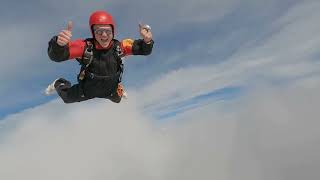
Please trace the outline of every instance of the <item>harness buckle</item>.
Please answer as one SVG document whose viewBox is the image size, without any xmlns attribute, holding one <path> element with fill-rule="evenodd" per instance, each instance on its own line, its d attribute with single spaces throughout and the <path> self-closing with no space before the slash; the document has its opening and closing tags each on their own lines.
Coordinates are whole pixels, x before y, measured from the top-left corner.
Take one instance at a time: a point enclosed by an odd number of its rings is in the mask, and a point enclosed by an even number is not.
<svg viewBox="0 0 320 180">
<path fill-rule="evenodd" d="M 95 74 L 94 76 L 94 74 L 90 72 L 89 75 L 90 78 L 93 79 L 94 79 Z"/>
</svg>

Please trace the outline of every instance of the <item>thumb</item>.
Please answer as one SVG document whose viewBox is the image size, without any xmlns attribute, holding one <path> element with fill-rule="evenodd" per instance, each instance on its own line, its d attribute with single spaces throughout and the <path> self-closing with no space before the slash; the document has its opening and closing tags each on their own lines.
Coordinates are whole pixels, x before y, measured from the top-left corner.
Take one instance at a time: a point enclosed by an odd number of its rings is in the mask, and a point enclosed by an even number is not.
<svg viewBox="0 0 320 180">
<path fill-rule="evenodd" d="M 73 25 L 72 21 L 69 21 L 67 27 L 66 31 L 67 30 L 71 32 L 73 27 Z"/>
<path fill-rule="evenodd" d="M 140 22 L 139 25 L 140 30 L 146 29 L 144 30 L 149 31 L 151 30 L 151 27 L 148 25 Z"/>
</svg>

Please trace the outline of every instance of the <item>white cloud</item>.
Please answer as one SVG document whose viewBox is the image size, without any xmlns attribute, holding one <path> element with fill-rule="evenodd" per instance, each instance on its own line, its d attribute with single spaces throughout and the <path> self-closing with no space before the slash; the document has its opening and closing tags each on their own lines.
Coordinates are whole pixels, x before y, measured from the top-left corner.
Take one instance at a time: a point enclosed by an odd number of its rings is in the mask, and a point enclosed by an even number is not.
<svg viewBox="0 0 320 180">
<path fill-rule="evenodd" d="M 170 146 L 169 142 L 165 142 L 161 136 L 152 130 L 152 124 L 148 121 L 131 105 L 127 103 L 123 103 L 120 105 L 110 104 L 103 101 L 98 101 L 72 105 L 68 106 L 61 104 L 61 101 L 55 101 L 44 106 L 35 108 L 14 116 L 9 117 L 3 125 L 2 129 L 11 124 L 15 124 L 11 131 L 4 134 L 5 138 L 1 140 L 0 153 L 1 160 L 0 167 L 0 178 L 11 180 L 24 178 L 27 179 L 54 179 L 58 178 L 63 179 L 104 179 L 107 177 L 113 179 L 122 179 L 129 176 L 142 179 L 156 179 L 162 171 L 168 158 Z"/>
<path fill-rule="evenodd" d="M 315 81 L 303 80 L 296 84 L 283 88 L 273 88 L 269 85 L 258 87 L 247 95 L 235 102 L 223 103 L 213 103 L 187 111 L 168 122 L 156 122 L 147 114 L 143 114 L 135 95 L 131 94 L 130 99 L 120 104 L 112 104 L 103 100 L 94 100 L 65 106 L 60 100 L 8 117 L 1 125 L 0 154 L 0 178 L 9 180 L 28 179 L 77 179 L 82 180 L 93 179 L 179 179 L 219 179 L 223 180 L 234 179 L 279 179 L 283 177 L 289 177 L 293 180 L 308 177 L 317 177 L 320 160 L 317 155 L 319 147 L 318 142 L 320 136 L 317 106 L 319 107 L 320 97 L 317 92 L 320 88 L 320 84 Z"/>
<path fill-rule="evenodd" d="M 243 162 L 255 162 L 249 165 L 246 174 L 250 178 L 250 168 L 254 166 L 259 167 L 261 174 L 260 179 L 299 179 L 303 178 L 312 179 L 319 177 L 318 169 L 320 164 L 317 152 L 320 147 L 318 142 L 320 134 L 316 127 L 319 126 L 317 107 L 319 106 L 319 96 L 316 92 L 319 88 L 319 82 L 316 88 L 312 88 L 292 86 L 282 89 L 278 89 L 262 88 L 252 96 L 244 107 L 242 114 L 238 116 L 240 120 L 237 123 L 237 132 L 235 135 L 235 146 L 240 148 L 235 151 L 234 160 L 237 161 L 233 166 L 239 166 Z M 244 174 L 240 170 L 238 174 Z"/>
<path fill-rule="evenodd" d="M 320 159 L 318 155 L 320 134 L 318 128 L 320 124 L 317 117 L 319 116 L 318 109 L 320 97 L 318 91 L 320 87 L 319 81 L 310 87 L 306 81 L 302 80 L 298 84 L 283 88 L 275 88 L 266 84 L 255 89 L 235 103 L 227 103 L 221 104 L 213 103 L 207 106 L 198 108 L 182 114 L 172 121 L 167 124 L 167 128 L 168 136 L 175 139 L 176 145 L 175 149 L 179 153 L 172 165 L 171 179 L 221 179 L 225 180 L 230 179 L 248 179 L 252 180 L 277 179 L 288 179 L 295 180 L 306 178 L 314 179 L 319 176 Z"/>
</svg>

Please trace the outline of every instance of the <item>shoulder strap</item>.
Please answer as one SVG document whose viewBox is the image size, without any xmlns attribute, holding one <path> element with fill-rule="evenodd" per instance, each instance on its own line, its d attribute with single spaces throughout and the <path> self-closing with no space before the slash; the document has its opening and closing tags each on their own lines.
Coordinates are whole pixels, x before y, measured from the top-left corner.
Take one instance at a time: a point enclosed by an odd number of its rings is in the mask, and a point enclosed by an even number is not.
<svg viewBox="0 0 320 180">
<path fill-rule="evenodd" d="M 121 48 L 121 44 L 117 39 L 113 39 L 113 54 L 117 61 L 119 68 L 120 74 L 119 78 L 119 82 L 121 82 L 122 78 L 122 75 L 124 70 L 124 66 L 122 61 L 124 57 L 124 54 Z"/>
<path fill-rule="evenodd" d="M 116 56 L 120 58 L 122 60 L 124 58 L 124 54 L 121 48 L 121 44 L 117 39 L 113 39 L 113 49 L 116 54 Z"/>
<path fill-rule="evenodd" d="M 79 83 L 83 80 L 85 76 L 85 72 L 89 66 L 92 62 L 94 58 L 93 53 L 94 47 L 93 42 L 93 38 L 87 38 L 89 39 L 85 39 L 85 46 L 83 54 L 81 58 L 76 58 L 76 59 L 79 63 L 81 65 L 80 72 L 78 75 L 78 77 Z"/>
<path fill-rule="evenodd" d="M 86 44 L 84 50 L 83 54 L 81 58 L 76 58 L 76 59 L 80 64 L 80 65 L 88 67 L 91 63 L 93 59 L 93 49 L 94 51 L 93 39 L 91 38 L 87 38 L 89 39 L 85 39 Z"/>
<path fill-rule="evenodd" d="M 93 53 L 94 49 L 93 38 L 89 38 L 85 40 L 86 42 L 86 44 L 82 58 L 77 58 L 76 60 L 80 63 L 81 67 L 80 74 L 79 72 L 78 78 L 79 80 L 83 80 L 85 75 L 85 72 L 89 66 L 92 62 L 94 58 Z M 124 56 L 124 54 L 121 48 L 121 44 L 118 40 L 114 39 L 113 38 L 113 43 L 112 52 L 117 62 L 119 69 L 119 82 L 121 82 L 124 68 L 123 66 L 122 59 Z"/>
</svg>

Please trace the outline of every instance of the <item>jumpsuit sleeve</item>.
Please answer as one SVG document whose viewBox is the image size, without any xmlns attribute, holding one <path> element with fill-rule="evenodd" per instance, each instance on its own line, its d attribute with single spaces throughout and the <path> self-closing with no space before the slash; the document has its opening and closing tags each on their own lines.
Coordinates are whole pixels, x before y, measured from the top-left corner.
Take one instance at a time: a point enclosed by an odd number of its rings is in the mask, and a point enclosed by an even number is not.
<svg viewBox="0 0 320 180">
<path fill-rule="evenodd" d="M 150 55 L 152 51 L 154 42 L 152 39 L 150 43 L 146 43 L 141 39 L 136 40 L 130 39 L 125 39 L 121 41 L 121 47 L 123 51 L 125 56 L 132 55 Z"/>
<path fill-rule="evenodd" d="M 65 61 L 71 59 L 77 58 L 81 58 L 83 54 L 85 48 L 85 44 L 86 44 L 84 40 L 80 39 L 73 41 L 69 42 L 68 44 L 64 46 L 59 46 L 61 45 L 57 44 L 57 36 L 55 36 L 49 41 L 48 50 L 48 55 L 51 60 L 56 62 L 60 62 Z"/>
</svg>

